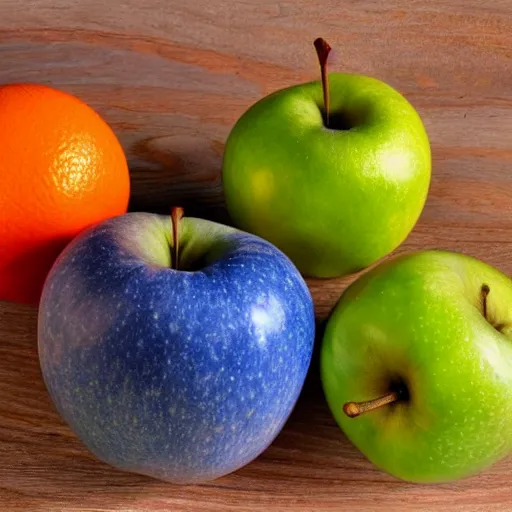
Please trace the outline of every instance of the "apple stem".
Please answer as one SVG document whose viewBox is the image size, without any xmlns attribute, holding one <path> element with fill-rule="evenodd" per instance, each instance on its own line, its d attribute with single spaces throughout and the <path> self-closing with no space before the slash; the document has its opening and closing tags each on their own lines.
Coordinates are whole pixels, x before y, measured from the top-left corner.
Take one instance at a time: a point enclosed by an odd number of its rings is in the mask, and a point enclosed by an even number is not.
<svg viewBox="0 0 512 512">
<path fill-rule="evenodd" d="M 327 71 L 327 64 L 328 58 L 331 48 L 329 44 L 322 38 L 317 38 L 314 42 L 314 46 L 316 50 L 320 66 L 321 72 L 321 76 L 323 92 L 325 116 L 325 124 L 328 129 L 329 126 L 330 105 L 329 88 L 328 78 Z"/>
<path fill-rule="evenodd" d="M 348 417 L 353 418 L 370 411 L 374 410 L 383 406 L 394 402 L 399 399 L 399 394 L 396 392 L 391 392 L 383 396 L 369 401 L 359 402 L 348 402 L 344 404 L 343 408 L 344 412 Z"/>
<path fill-rule="evenodd" d="M 171 214 L 172 230 L 174 251 L 173 252 L 173 256 L 172 267 L 177 270 L 179 269 L 179 225 L 180 221 L 184 214 L 184 209 L 181 207 L 173 207 Z"/>
<path fill-rule="evenodd" d="M 485 319 L 487 320 L 487 298 L 490 292 L 490 288 L 487 284 L 483 284 L 481 288 L 482 306 L 482 313 Z"/>
</svg>

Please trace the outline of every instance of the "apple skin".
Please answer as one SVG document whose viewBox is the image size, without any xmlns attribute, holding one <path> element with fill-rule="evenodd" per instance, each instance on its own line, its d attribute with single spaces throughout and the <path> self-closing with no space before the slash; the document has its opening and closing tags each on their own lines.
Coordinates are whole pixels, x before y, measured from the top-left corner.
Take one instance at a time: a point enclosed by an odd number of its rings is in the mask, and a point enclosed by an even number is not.
<svg viewBox="0 0 512 512">
<path fill-rule="evenodd" d="M 431 158 L 429 141 L 421 119 L 409 102 L 389 85 L 369 77 L 348 74 L 330 73 L 331 113 L 342 115 L 353 129 L 347 130 L 329 129 L 324 126 L 322 114 L 323 100 L 321 82 L 312 82 L 277 91 L 256 103 L 238 120 L 227 140 L 223 163 L 223 182 L 228 210 L 235 225 L 270 241 L 286 253 L 305 275 L 325 278 L 348 274 L 366 267 L 389 253 L 402 243 L 414 226 L 424 206 L 430 182 Z"/>
<path fill-rule="evenodd" d="M 396 477 L 413 482 L 443 482 L 468 476 L 486 468 L 509 452 L 512 444 L 512 280 L 483 262 L 462 254 L 438 251 L 427 251 L 401 256 L 381 264 L 349 286 L 338 302 L 327 324 L 321 350 L 321 376 L 327 400 L 333 415 L 350 440 L 377 466 Z M 345 402 L 371 400 L 387 393 L 391 380 L 404 379 L 411 399 L 373 410 L 355 418 L 346 417 L 342 409 Z M 486 283 L 491 289 L 487 299 L 488 320 L 484 319 L 481 286 Z M 492 325 L 504 324 L 501 333 Z"/>
<path fill-rule="evenodd" d="M 185 270 L 170 269 L 171 223 L 168 217 L 134 212 L 108 221 L 78 236 L 57 260 L 44 286 L 39 315 L 39 356 L 45 383 L 58 411 L 82 441 L 100 459 L 118 468 L 177 483 L 192 483 L 213 479 L 242 467 L 261 453 L 279 433 L 299 396 L 310 363 L 315 329 L 312 299 L 304 281 L 289 259 L 271 244 L 252 235 L 201 219 L 183 218 L 180 224 L 181 264 Z"/>
</svg>

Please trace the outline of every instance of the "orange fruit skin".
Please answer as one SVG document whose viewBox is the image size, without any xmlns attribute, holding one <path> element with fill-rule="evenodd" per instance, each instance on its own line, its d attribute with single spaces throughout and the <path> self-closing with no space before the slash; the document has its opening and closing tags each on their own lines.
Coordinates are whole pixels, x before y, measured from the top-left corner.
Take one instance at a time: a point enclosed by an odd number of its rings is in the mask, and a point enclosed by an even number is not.
<svg viewBox="0 0 512 512">
<path fill-rule="evenodd" d="M 38 304 L 45 278 L 56 258 L 68 242 L 84 229 L 103 220 L 126 212 L 130 193 L 130 180 L 125 154 L 113 131 L 94 110 L 74 96 L 49 87 L 35 84 L 9 84 L 0 87 L 0 299 L 30 304 Z"/>
</svg>

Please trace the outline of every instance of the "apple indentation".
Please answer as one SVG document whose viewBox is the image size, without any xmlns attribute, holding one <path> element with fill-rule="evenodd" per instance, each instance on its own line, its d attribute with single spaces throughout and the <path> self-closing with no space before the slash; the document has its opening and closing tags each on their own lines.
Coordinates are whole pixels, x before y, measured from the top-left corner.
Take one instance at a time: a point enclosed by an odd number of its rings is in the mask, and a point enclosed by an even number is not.
<svg viewBox="0 0 512 512">
<path fill-rule="evenodd" d="M 192 259 L 189 258 L 180 260 L 180 266 L 179 270 L 187 272 L 197 272 L 203 270 L 211 264 L 210 257 L 209 259 L 208 254 L 202 254 Z"/>
<path fill-rule="evenodd" d="M 329 112 L 328 122 L 327 119 L 327 114 L 325 110 L 321 108 L 323 123 L 326 129 L 333 130 L 346 131 L 350 130 L 356 126 L 353 120 L 346 112 Z"/>
<path fill-rule="evenodd" d="M 388 391 L 391 393 L 395 393 L 398 399 L 393 403 L 402 402 L 409 402 L 411 397 L 409 387 L 406 381 L 403 377 L 399 376 L 390 380 Z"/>
</svg>

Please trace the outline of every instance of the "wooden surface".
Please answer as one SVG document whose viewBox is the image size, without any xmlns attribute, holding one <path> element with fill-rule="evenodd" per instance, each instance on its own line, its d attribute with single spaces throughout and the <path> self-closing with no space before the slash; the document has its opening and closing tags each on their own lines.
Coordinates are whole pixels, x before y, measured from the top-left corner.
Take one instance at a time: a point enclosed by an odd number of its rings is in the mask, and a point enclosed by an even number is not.
<svg viewBox="0 0 512 512">
<path fill-rule="evenodd" d="M 220 178 L 222 146 L 234 121 L 254 101 L 277 88 L 318 77 L 312 41 L 321 34 L 337 49 L 333 68 L 373 75 L 397 87 L 420 110 L 431 139 L 434 165 L 431 192 L 420 222 L 400 251 L 436 247 L 462 251 L 483 259 L 512 275 L 512 0 L 399 0 L 252 1 L 230 0 L 26 0 L 0 0 L 0 82 L 33 81 L 51 84 L 77 94 L 98 110 L 113 126 L 129 156 L 133 180 L 132 209 L 168 212 L 170 204 L 184 204 L 190 212 L 226 222 Z M 351 510 L 512 511 L 512 456 L 477 477 L 442 486 L 419 486 L 399 482 L 377 470 L 352 447 L 332 420 L 323 398 L 315 359 L 302 397 L 286 428 L 268 451 L 252 464 L 232 475 L 203 486 L 178 487 L 117 471 L 95 460 L 59 419 L 44 389 L 36 356 L 36 310 L 4 303 L 0 305 L 0 510 L 7 512 L 118 511 Z M 350 278 L 310 283 L 320 321 L 324 319 Z"/>
</svg>

